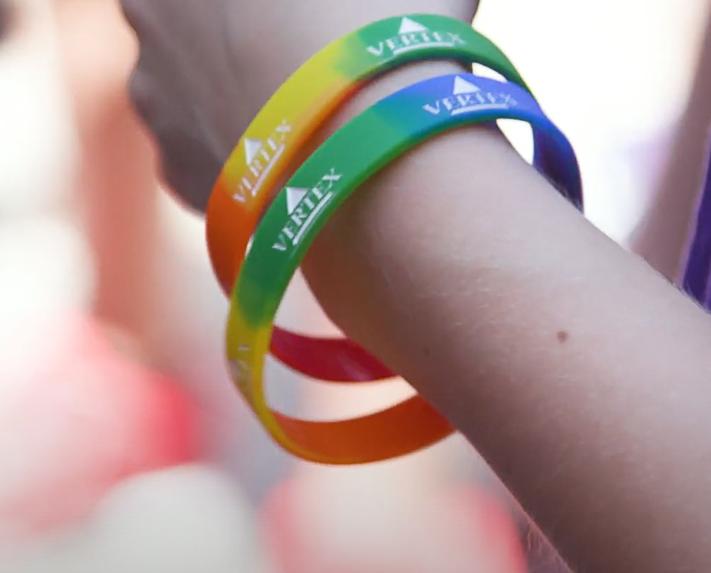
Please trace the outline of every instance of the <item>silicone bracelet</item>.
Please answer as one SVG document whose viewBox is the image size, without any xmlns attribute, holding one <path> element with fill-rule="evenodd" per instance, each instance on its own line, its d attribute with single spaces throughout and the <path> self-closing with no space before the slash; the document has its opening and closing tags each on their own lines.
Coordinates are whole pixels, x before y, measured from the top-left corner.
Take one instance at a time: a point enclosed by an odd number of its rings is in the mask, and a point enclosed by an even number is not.
<svg viewBox="0 0 711 573">
<path fill-rule="evenodd" d="M 705 183 L 698 202 L 695 229 L 688 251 L 688 256 L 682 283 L 684 290 L 707 309 L 711 309 L 711 294 L 710 290 L 711 274 L 711 155 L 710 153 L 706 174 Z"/>
<path fill-rule="evenodd" d="M 346 97 L 372 76 L 412 61 L 437 58 L 484 64 L 514 82 L 525 85 L 512 64 L 493 43 L 475 31 L 465 22 L 439 15 L 412 15 L 379 21 L 330 44 L 306 63 L 284 83 L 254 119 L 226 164 L 213 191 L 207 210 L 207 241 L 214 270 L 224 290 L 229 292 L 238 273 L 249 241 L 268 202 L 284 179 L 297 154 L 312 135 Z M 322 380 L 349 381 L 377 380 L 394 376 L 391 372 L 357 345 L 347 339 L 311 338 L 276 328 L 271 351 L 278 359 L 295 370 Z"/>
<path fill-rule="evenodd" d="M 376 461 L 411 452 L 436 442 L 452 432 L 447 423 L 417 396 L 391 408 L 366 417 L 323 423 L 290 418 L 270 410 L 266 403 L 262 377 L 266 353 L 269 348 L 276 311 L 289 282 L 316 236 L 329 217 L 357 187 L 395 158 L 426 139 L 458 126 L 507 118 L 529 122 L 537 135 L 534 162 L 575 205 L 582 207 L 581 181 L 575 154 L 567 139 L 546 117 L 530 94 L 516 85 L 465 74 L 438 77 L 416 84 L 382 100 L 347 124 L 324 143 L 297 171 L 266 213 L 255 235 L 233 294 L 227 332 L 227 354 L 233 379 L 267 430 L 285 449 L 304 459 L 333 464 L 349 464 Z"/>
</svg>

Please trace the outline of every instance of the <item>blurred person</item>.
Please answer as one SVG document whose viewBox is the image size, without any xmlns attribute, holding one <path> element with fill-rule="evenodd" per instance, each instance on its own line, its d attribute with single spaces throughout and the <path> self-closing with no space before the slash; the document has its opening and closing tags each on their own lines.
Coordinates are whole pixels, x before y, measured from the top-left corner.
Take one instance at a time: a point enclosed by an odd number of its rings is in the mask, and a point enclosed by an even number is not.
<svg viewBox="0 0 711 573">
<path fill-rule="evenodd" d="M 711 571 L 711 547 L 703 541 L 711 523 L 707 482 L 711 461 L 708 376 L 711 372 L 711 319 L 643 262 L 623 250 L 590 225 L 520 158 L 494 129 L 475 127 L 448 133 L 418 148 L 374 178 L 341 210 L 321 236 L 305 264 L 306 276 L 324 308 L 342 329 L 400 373 L 470 439 L 572 566 L 583 571 Z M 476 3 L 464 0 L 378 3 L 339 2 L 337 8 L 321 0 L 302 2 L 297 11 L 278 0 L 267 5 L 239 1 L 122 0 L 141 42 L 141 56 L 132 84 L 133 98 L 161 144 L 163 169 L 172 186 L 195 206 L 204 205 L 213 179 L 254 111 L 295 67 L 326 42 L 366 22 L 407 11 L 434 11 L 470 20 Z M 462 70 L 453 63 L 420 63 L 383 77 L 362 90 L 334 121 L 332 128 L 387 92 L 428 75 Z M 421 234 L 421 228 L 446 221 L 440 233 Z M 382 267 L 388 267 L 388 281 L 382 280 Z M 438 202 L 431 201 L 432 189 L 436 187 Z"/>
<path fill-rule="evenodd" d="M 93 280 L 86 239 L 74 220 L 68 188 L 73 142 L 71 124 L 67 119 L 68 104 L 58 64 L 56 36 L 51 2 L 44 0 L 0 2 L 2 23 L 0 45 L 0 121 L 3 127 L 0 167 L 0 279 L 2 295 L 0 302 L 0 450 L 3 459 L 0 480 L 0 562 L 13 552 L 17 544 L 71 528 L 86 518 L 105 494 L 125 477 L 192 460 L 198 450 L 193 404 L 172 379 L 145 366 L 133 356 L 117 351 L 112 327 L 90 315 L 89 308 Z"/>
<path fill-rule="evenodd" d="M 706 170 L 709 166 L 711 113 L 711 51 L 711 12 L 706 23 L 702 46 L 696 64 L 696 71 L 691 92 L 687 98 L 686 107 L 675 130 L 675 134 L 654 199 L 648 206 L 631 239 L 631 247 L 660 272 L 671 280 L 678 280 L 686 259 L 689 237 L 692 227 L 694 210 Z"/>
</svg>

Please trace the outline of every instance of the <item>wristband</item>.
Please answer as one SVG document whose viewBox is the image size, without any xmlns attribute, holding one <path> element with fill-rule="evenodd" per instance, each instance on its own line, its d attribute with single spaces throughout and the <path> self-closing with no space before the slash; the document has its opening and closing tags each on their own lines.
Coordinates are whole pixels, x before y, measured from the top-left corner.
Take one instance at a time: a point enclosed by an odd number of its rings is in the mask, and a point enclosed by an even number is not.
<svg viewBox="0 0 711 573">
<path fill-rule="evenodd" d="M 438 77 L 418 83 L 382 100 L 347 124 L 324 143 L 297 171 L 267 211 L 255 235 L 233 294 L 227 330 L 227 355 L 233 379 L 267 430 L 287 450 L 304 459 L 333 464 L 349 464 L 376 461 L 411 452 L 436 442 L 452 432 L 447 423 L 418 396 L 393 407 L 369 416 L 342 421 L 322 423 L 290 418 L 270 410 L 266 403 L 262 379 L 265 357 L 270 345 L 276 311 L 289 282 L 316 236 L 329 217 L 359 185 L 407 150 L 443 131 L 463 125 L 505 118 L 521 120 L 531 124 L 537 137 L 534 163 L 575 206 L 582 207 L 581 181 L 575 154 L 567 139 L 546 117 L 530 94 L 516 85 L 465 74 Z"/>
<path fill-rule="evenodd" d="M 297 153 L 344 99 L 365 81 L 377 74 L 415 60 L 434 59 L 450 59 L 469 64 L 474 62 L 484 64 L 514 82 L 525 85 L 510 61 L 493 43 L 475 31 L 465 22 L 439 15 L 414 15 L 386 19 L 369 25 L 329 45 L 306 63 L 281 86 L 249 126 L 226 165 L 215 186 L 207 210 L 207 241 L 214 270 L 225 292 L 230 292 L 242 262 L 249 241 L 268 202 L 287 175 Z M 272 346 L 272 353 L 284 363 L 297 371 L 322 380 L 351 381 L 377 380 L 394 376 L 391 372 L 357 345 L 347 339 L 311 338 L 275 328 Z"/>
</svg>

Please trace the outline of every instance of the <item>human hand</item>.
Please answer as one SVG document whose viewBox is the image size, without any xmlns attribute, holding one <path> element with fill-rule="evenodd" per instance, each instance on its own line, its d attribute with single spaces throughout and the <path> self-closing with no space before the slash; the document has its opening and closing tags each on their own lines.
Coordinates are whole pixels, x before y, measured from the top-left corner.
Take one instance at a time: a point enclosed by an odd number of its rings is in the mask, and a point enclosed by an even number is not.
<svg viewBox="0 0 711 573">
<path fill-rule="evenodd" d="M 583 571 L 711 571 L 711 550 L 702 540 L 711 523 L 704 501 L 707 497 L 711 452 L 708 413 L 711 330 L 707 316 L 647 267 L 608 240 L 562 200 L 548 182 L 522 161 L 498 133 L 481 126 L 447 133 L 412 151 L 374 178 L 334 216 L 311 250 L 305 271 L 322 306 L 348 334 L 398 372 L 475 444 L 514 495 L 566 558 Z M 158 134 L 169 175 L 180 194 L 202 205 L 221 162 L 255 110 L 297 64 L 321 45 L 364 22 L 406 11 L 436 11 L 469 18 L 474 7 L 466 0 L 382 0 L 377 4 L 362 0 L 249 3 L 243 0 L 122 0 L 141 37 L 142 57 L 132 88 L 142 110 Z"/>
<path fill-rule="evenodd" d="M 203 209 L 221 166 L 250 120 L 275 89 L 306 59 L 330 41 L 373 20 L 403 13 L 422 12 L 440 13 L 471 20 L 478 4 L 478 0 L 389 0 L 377 3 L 358 0 L 344 0 L 336 4 L 320 0 L 302 0 L 297 11 L 289 0 L 272 0 L 267 4 L 233 0 L 205 0 L 199 3 L 188 0 L 122 0 L 122 6 L 139 39 L 140 55 L 131 83 L 131 92 L 137 109 L 156 137 L 161 153 L 164 173 L 168 182 L 183 200 L 195 208 Z"/>
</svg>

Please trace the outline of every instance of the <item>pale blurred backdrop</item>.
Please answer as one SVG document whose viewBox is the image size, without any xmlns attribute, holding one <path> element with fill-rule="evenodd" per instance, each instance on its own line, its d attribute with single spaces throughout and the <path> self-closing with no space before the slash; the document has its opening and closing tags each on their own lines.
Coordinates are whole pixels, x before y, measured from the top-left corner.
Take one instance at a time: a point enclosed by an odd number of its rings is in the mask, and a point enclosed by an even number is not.
<svg viewBox="0 0 711 573">
<path fill-rule="evenodd" d="M 533 547 L 523 518 L 471 447 L 460 436 L 408 458 L 360 468 L 330 468 L 297 462 L 270 443 L 230 384 L 221 354 L 226 303 L 209 269 L 200 217 L 182 208 L 156 181 L 152 146 L 132 113 L 123 89 L 136 49 L 113 0 L 0 0 L 0 215 L 0 572 L 114 572 L 427 573 L 555 571 L 557 567 Z M 624 244 L 655 188 L 677 121 L 684 110 L 708 8 L 707 0 L 536 0 L 484 0 L 476 24 L 511 56 L 548 112 L 572 140 L 582 164 L 589 217 L 607 233 Z M 303 415 L 326 417 L 367 411 L 410 391 L 402 381 L 355 389 L 312 383 L 272 363 L 270 393 L 276 407 Z M 301 282 L 297 280 L 280 312 L 281 324 L 314 332 L 334 332 Z M 531 147 L 524 129 L 511 128 L 511 136 L 524 154 Z"/>
</svg>

